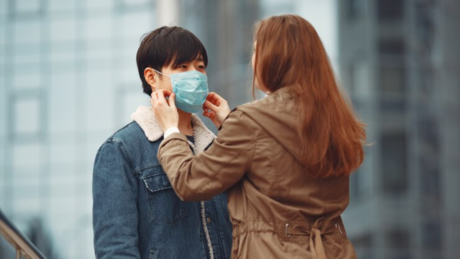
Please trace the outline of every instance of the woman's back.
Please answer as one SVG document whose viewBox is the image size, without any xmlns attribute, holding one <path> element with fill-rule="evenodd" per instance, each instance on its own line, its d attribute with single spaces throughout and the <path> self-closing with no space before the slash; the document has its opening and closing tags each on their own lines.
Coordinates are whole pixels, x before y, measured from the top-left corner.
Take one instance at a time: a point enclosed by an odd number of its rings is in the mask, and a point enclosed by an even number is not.
<svg viewBox="0 0 460 259">
<path fill-rule="evenodd" d="M 349 176 L 319 178 L 308 172 L 302 160 L 302 145 L 308 147 L 308 143 L 302 143 L 297 128 L 298 118 L 296 113 L 297 97 L 289 87 L 285 87 L 261 100 L 238 107 L 232 116 L 239 116 L 239 121 L 252 135 L 253 154 L 245 176 L 242 180 L 229 190 L 228 195 L 229 212 L 234 228 L 233 258 L 296 258 L 292 255 L 298 255 L 300 259 L 312 256 L 310 246 L 314 246 L 316 250 L 321 250 L 321 244 L 316 244 L 315 238 L 320 237 L 329 258 L 355 258 L 354 251 L 346 236 L 340 215 L 348 205 L 349 197 Z M 233 132 L 226 129 L 224 134 L 246 134 L 243 132 Z M 314 235 L 310 234 L 316 229 L 320 232 Z"/>
</svg>

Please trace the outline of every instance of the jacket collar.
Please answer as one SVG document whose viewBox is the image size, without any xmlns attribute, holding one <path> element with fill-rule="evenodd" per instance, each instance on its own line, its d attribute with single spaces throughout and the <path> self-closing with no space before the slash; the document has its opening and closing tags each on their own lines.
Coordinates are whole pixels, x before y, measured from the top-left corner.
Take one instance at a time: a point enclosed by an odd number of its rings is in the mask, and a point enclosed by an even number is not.
<svg viewBox="0 0 460 259">
<path fill-rule="evenodd" d="M 162 137 L 164 133 L 155 117 L 151 107 L 145 106 L 139 106 L 135 112 L 131 116 L 132 120 L 134 120 L 141 128 L 150 142 L 153 142 L 158 140 Z M 197 154 L 205 150 L 212 142 L 216 137 L 204 124 L 199 117 L 192 113 L 192 125 L 195 144 L 190 143 L 194 149 L 196 154 Z"/>
</svg>

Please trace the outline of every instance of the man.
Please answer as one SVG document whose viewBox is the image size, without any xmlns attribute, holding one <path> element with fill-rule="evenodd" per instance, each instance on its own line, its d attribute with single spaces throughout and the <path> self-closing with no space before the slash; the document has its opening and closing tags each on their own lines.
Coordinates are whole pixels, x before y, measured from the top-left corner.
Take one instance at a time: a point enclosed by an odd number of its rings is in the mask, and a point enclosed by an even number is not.
<svg viewBox="0 0 460 259">
<path fill-rule="evenodd" d="M 197 202 L 182 202 L 172 188 L 166 175 L 157 159 L 158 148 L 163 138 L 163 133 L 149 106 L 140 106 L 132 116 L 133 121 L 111 136 L 100 148 L 95 159 L 93 178 L 93 215 L 94 241 L 96 257 L 101 259 L 130 258 L 205 258 L 213 259 L 230 258 L 231 246 L 231 228 L 227 208 L 227 200 L 224 194 L 207 201 Z M 137 64 L 144 92 L 150 96 L 154 91 L 167 90 L 176 93 L 178 106 L 182 109 L 179 113 L 179 130 L 187 136 L 191 148 L 196 154 L 206 149 L 212 142 L 215 137 L 192 112 L 198 112 L 207 94 L 206 68 L 208 60 L 206 50 L 198 38 L 190 32 L 180 27 L 162 27 L 147 35 L 141 42 L 137 55 Z"/>
</svg>

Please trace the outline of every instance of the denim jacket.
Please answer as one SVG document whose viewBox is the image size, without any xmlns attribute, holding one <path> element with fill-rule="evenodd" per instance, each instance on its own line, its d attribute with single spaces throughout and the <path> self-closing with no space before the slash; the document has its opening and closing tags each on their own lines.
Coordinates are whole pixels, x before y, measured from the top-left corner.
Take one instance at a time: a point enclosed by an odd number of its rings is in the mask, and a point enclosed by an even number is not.
<svg viewBox="0 0 460 259">
<path fill-rule="evenodd" d="M 96 257 L 101 259 L 142 258 L 156 259 L 193 258 L 225 259 L 230 257 L 232 237 L 232 231 L 227 209 L 227 199 L 225 194 L 217 196 L 208 201 L 198 202 L 184 202 L 179 199 L 172 188 L 168 179 L 157 159 L 157 150 L 163 138 L 163 133 L 154 117 L 150 108 L 141 106 L 131 117 L 135 120 L 117 132 L 100 147 L 95 160 L 93 175 L 93 216 L 94 242 Z M 195 153 L 201 152 L 209 146 L 215 137 L 204 125 L 199 118 L 193 115 L 192 122 L 195 144 L 189 143 Z"/>
</svg>

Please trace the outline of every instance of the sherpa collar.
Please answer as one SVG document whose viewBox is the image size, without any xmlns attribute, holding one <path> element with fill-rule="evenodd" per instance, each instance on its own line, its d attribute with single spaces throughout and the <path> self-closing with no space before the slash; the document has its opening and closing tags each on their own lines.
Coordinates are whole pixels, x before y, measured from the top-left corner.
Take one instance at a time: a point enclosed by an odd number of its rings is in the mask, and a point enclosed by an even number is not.
<svg viewBox="0 0 460 259">
<path fill-rule="evenodd" d="M 164 133 L 155 117 L 151 107 L 145 106 L 139 106 L 135 112 L 131 116 L 132 120 L 134 120 L 141 128 L 144 132 L 149 141 L 153 142 L 156 141 L 162 137 Z M 192 113 L 192 125 L 195 144 L 190 143 L 195 150 L 196 155 L 197 154 L 205 150 L 205 148 L 209 146 L 216 137 L 204 124 L 199 117 Z"/>
</svg>

